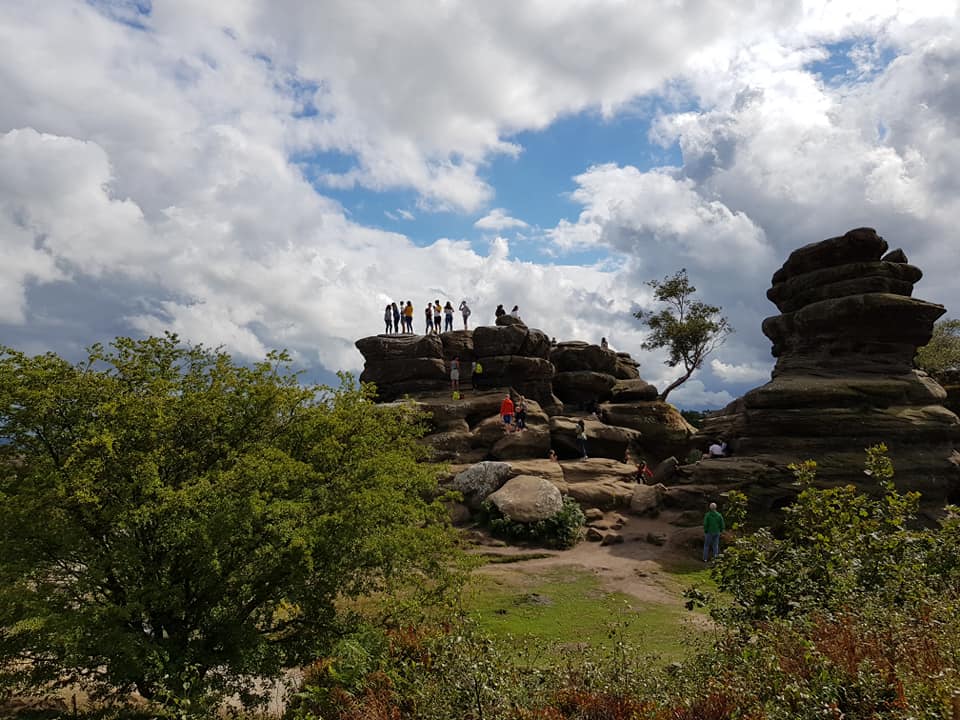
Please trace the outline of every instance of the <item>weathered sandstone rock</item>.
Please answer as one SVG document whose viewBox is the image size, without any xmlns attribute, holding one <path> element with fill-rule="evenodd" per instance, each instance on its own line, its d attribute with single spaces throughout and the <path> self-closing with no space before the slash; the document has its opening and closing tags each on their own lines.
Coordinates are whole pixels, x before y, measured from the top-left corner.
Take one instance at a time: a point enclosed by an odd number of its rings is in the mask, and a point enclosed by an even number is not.
<svg viewBox="0 0 960 720">
<path fill-rule="evenodd" d="M 553 484 L 539 477 L 521 475 L 510 479 L 498 490 L 490 495 L 488 499 L 507 517 L 517 522 L 533 522 L 551 517 L 560 511 L 563 505 L 561 494 Z"/>
</svg>

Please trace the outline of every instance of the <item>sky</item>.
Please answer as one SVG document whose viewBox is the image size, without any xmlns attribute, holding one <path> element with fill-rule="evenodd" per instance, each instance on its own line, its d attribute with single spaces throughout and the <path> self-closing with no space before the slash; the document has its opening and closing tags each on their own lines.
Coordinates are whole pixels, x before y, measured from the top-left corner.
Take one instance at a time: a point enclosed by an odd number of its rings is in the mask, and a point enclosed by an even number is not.
<svg viewBox="0 0 960 720">
<path fill-rule="evenodd" d="M 309 378 L 329 382 L 337 370 L 362 370 L 355 339 L 382 331 L 385 303 L 412 299 L 418 327 L 427 300 L 470 302 L 473 323 L 491 323 L 496 305 L 519 306 L 524 321 L 558 339 L 601 340 L 637 358 L 643 378 L 663 388 L 680 373 L 664 364 L 665 353 L 642 350 L 645 329 L 632 313 L 656 308 L 648 282 L 685 268 L 702 301 L 721 306 L 736 331 L 670 399 L 681 408 L 716 408 L 769 379 L 773 360 L 759 325 L 777 310 L 764 296 L 772 274 L 795 248 L 863 226 L 873 227 L 926 273 L 914 293 L 960 317 L 960 18 L 956 1 L 564 0 L 339 0 L 43 0 L 0 0 L 0 343 L 31 353 L 51 351 L 78 360 L 93 342 L 174 331 L 187 341 L 224 348 L 245 362 L 285 347 Z"/>
</svg>

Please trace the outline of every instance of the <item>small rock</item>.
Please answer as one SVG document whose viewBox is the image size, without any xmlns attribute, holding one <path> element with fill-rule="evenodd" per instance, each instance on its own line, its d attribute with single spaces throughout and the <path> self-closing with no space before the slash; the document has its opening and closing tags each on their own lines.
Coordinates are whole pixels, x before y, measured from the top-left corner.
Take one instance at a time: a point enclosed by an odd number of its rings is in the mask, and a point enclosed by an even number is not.
<svg viewBox="0 0 960 720">
<path fill-rule="evenodd" d="M 588 527 L 586 533 L 586 539 L 593 542 L 602 541 L 604 538 L 604 534 L 597 529 L 593 527 Z"/>
<path fill-rule="evenodd" d="M 600 530 L 607 530 L 614 529 L 612 525 L 609 521 L 603 520 L 601 521 L 589 523 L 589 527 L 591 527 Z"/>
<path fill-rule="evenodd" d="M 657 546 L 661 546 L 665 544 L 666 540 L 666 534 L 662 533 L 657 533 L 649 532 L 646 536 L 646 542 Z"/>
<path fill-rule="evenodd" d="M 603 519 L 604 515 L 603 511 L 598 508 L 590 508 L 585 511 L 585 517 L 587 522 L 597 521 Z"/>
<path fill-rule="evenodd" d="M 600 545 L 604 546 L 616 544 L 620 544 L 624 542 L 624 537 L 619 533 L 611 532 L 604 535 Z"/>
</svg>

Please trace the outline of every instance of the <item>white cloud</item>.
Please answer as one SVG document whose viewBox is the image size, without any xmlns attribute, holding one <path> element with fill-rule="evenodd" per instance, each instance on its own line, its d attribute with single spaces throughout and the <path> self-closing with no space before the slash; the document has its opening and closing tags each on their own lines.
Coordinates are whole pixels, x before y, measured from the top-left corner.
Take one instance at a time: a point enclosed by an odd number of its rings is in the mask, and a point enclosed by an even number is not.
<svg viewBox="0 0 960 720">
<path fill-rule="evenodd" d="M 760 383 L 768 381 L 771 375 L 771 367 L 762 367 L 750 365 L 727 364 L 714 357 L 709 364 L 714 375 L 727 383 Z"/>
<path fill-rule="evenodd" d="M 960 209 L 960 103 L 955 3 L 762 3 L 713 0 L 657 7 L 613 1 L 496 4 L 449 2 L 429 13 L 414 1 L 304 4 L 293 0 L 202 4 L 181 0 L 154 3 L 144 31 L 113 21 L 80 0 L 6 4 L 0 26 L 0 320 L 23 331 L 53 288 L 142 287 L 134 308 L 121 308 L 105 291 L 96 309 L 124 331 L 178 330 L 191 338 L 253 357 L 267 347 L 289 347 L 307 362 L 358 370 L 353 338 L 377 331 L 388 299 L 469 298 L 477 323 L 489 319 L 497 303 L 518 304 L 527 320 L 559 338 L 607 339 L 644 361 L 644 376 L 661 386 L 673 378 L 659 356 L 641 352 L 642 331 L 631 311 L 650 302 L 643 282 L 686 266 L 703 299 L 723 305 L 738 331 L 725 346 L 719 377 L 761 368 L 770 344 L 758 333 L 769 275 L 794 247 L 861 225 L 874 225 L 928 272 L 916 295 L 960 306 L 953 232 Z M 682 150 L 682 166 L 645 170 L 633 157 L 585 169 L 572 182 L 580 217 L 559 221 L 549 235 L 560 250 L 589 250 L 601 259 L 588 266 L 518 262 L 501 236 L 479 253 L 464 239 L 438 239 L 427 246 L 353 222 L 338 203 L 317 192 L 291 158 L 318 155 L 320 185 L 414 192 L 420 211 L 444 209 L 481 214 L 496 195 L 489 163 L 500 155 L 523 157 L 517 138 L 573 113 L 598 109 L 607 118 L 667 83 L 683 113 L 666 111 L 655 121 L 653 138 Z M 805 65 L 826 55 L 821 43 L 857 39 L 849 84 L 824 85 Z M 703 386 L 713 376 L 706 372 L 673 395 L 678 403 L 723 404 L 730 396 Z M 501 208 L 476 221 L 478 229 L 499 232 L 526 227 Z M 325 167 L 324 152 L 347 156 L 353 167 Z M 399 208 L 389 214 L 410 220 L 414 213 Z"/>
<path fill-rule="evenodd" d="M 483 230 L 489 230 L 499 232 L 506 230 L 524 228 L 529 227 L 527 223 L 519 219 L 509 216 L 506 210 L 499 208 L 494 208 L 486 215 L 475 222 L 474 227 Z"/>
</svg>

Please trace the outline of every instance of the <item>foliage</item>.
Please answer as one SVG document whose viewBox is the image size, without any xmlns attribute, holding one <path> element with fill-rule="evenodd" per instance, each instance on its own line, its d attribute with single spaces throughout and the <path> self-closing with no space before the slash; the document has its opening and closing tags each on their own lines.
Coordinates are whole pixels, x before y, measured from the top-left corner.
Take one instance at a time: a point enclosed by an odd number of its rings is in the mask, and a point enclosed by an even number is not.
<svg viewBox="0 0 960 720">
<path fill-rule="evenodd" d="M 915 361 L 917 367 L 936 377 L 948 370 L 960 369 L 960 319 L 944 319 L 935 323 L 931 339 L 928 344 L 918 349 L 916 354 Z"/>
<path fill-rule="evenodd" d="M 710 650 L 660 671 L 631 644 L 619 644 L 609 663 L 587 657 L 573 644 L 559 661 L 514 638 L 500 645 L 461 624 L 417 642 L 418 652 L 405 654 L 403 664 L 390 660 L 328 715 L 306 714 L 300 718 L 436 720 L 455 717 L 491 720 L 678 720 L 770 720 L 950 718 L 960 673 L 960 515 L 951 507 L 937 528 L 916 528 L 910 522 L 917 503 L 915 495 L 898 493 L 892 484 L 893 468 L 881 445 L 867 450 L 866 471 L 878 481 L 878 494 L 859 493 L 851 488 L 815 489 L 816 464 L 808 461 L 794 467 L 802 490 L 789 515 L 784 537 L 776 538 L 768 530 L 738 539 L 719 560 L 711 573 L 727 594 L 714 598 L 712 608 L 717 624 L 716 644 Z M 739 497 L 726 511 L 735 515 Z"/>
<path fill-rule="evenodd" d="M 698 430 L 702 428 L 704 420 L 710 415 L 710 411 L 686 410 L 681 410 L 680 413 L 685 420 Z"/>
<path fill-rule="evenodd" d="M 562 549 L 573 547 L 580 539 L 581 531 L 586 519 L 578 503 L 568 496 L 563 498 L 563 506 L 556 514 L 546 519 L 533 522 L 514 521 L 504 516 L 492 502 L 486 501 L 483 505 L 483 514 L 493 534 L 498 537 L 538 543 Z"/>
<path fill-rule="evenodd" d="M 636 312 L 635 317 L 645 322 L 651 332 L 641 346 L 648 350 L 667 348 L 669 353 L 666 363 L 669 367 L 683 366 L 684 373 L 661 392 L 660 399 L 665 401 L 670 392 L 688 380 L 711 352 L 722 344 L 733 330 L 726 317 L 720 314 L 722 309 L 693 299 L 696 288 L 690 283 L 684 268 L 670 277 L 646 283 L 653 289 L 655 300 L 668 306 L 656 313 L 643 311 Z"/>
<path fill-rule="evenodd" d="M 174 335 L 144 340 L 118 338 L 109 349 L 94 345 L 86 361 L 74 366 L 52 354 L 31 357 L 11 349 L 0 350 L 0 666 L 6 686 L 31 691 L 48 684 L 80 682 L 99 694 L 132 690 L 184 712 L 197 712 L 201 702 L 231 692 L 249 693 L 249 675 L 268 676 L 316 654 L 336 639 L 343 623 L 335 602 L 416 580 L 426 591 L 437 586 L 425 578 L 442 576 L 451 545 L 442 505 L 429 499 L 436 482 L 416 439 L 422 432 L 419 418 L 407 407 L 379 407 L 346 375 L 339 389 L 301 386 L 282 352 L 246 368 L 221 351 L 182 346 Z"/>
</svg>

